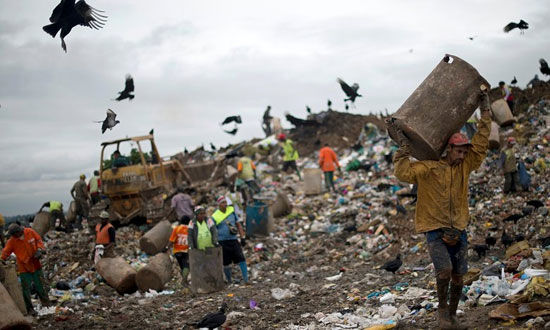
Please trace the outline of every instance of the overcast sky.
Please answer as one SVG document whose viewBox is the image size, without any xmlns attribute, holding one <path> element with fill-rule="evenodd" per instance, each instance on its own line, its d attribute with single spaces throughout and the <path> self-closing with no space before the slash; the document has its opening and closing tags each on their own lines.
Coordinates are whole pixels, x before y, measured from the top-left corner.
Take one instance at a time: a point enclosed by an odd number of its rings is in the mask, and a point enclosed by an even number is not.
<svg viewBox="0 0 550 330">
<path fill-rule="evenodd" d="M 42 203 L 51 199 L 62 200 L 67 207 L 70 197 L 69 190 L 80 173 L 89 174 L 99 166 L 100 142 L 128 136 L 142 135 L 155 128 L 156 143 L 163 156 L 211 142 L 223 145 L 261 136 L 260 118 L 267 104 L 273 106 L 272 114 L 282 116 L 287 111 L 304 117 L 306 104 L 316 111 L 326 108 L 326 99 L 331 98 L 336 109 L 343 109 L 344 95 L 335 79 L 340 76 L 350 84 L 358 82 L 363 98 L 357 99 L 355 112 L 365 114 L 382 110 L 395 111 L 437 64 L 445 53 L 457 55 L 472 64 L 494 86 L 501 80 L 510 81 L 515 75 L 522 87 L 538 72 L 538 58 L 550 58 L 550 1 L 381 1 L 182 1 L 90 0 L 89 5 L 105 11 L 109 21 L 101 31 L 76 26 L 66 38 L 68 53 L 61 51 L 59 35 L 54 39 L 42 30 L 58 0 L 0 0 L 0 120 L 1 128 L 0 151 L 0 212 L 6 215 L 36 212 Z M 124 77 L 129 72 L 135 77 L 136 99 L 118 103 L 112 100 L 124 86 Z M 244 120 L 236 137 L 223 133 L 219 124 L 225 116 L 239 113 Z M 122 124 L 102 135 L 97 120 L 103 120 L 107 107 L 115 111 Z M 516 30 L 506 34 L 501 31 L 505 23 L 525 19 L 531 27 L 522 35 Z M 477 36 L 472 42 L 468 36 Z"/>
</svg>

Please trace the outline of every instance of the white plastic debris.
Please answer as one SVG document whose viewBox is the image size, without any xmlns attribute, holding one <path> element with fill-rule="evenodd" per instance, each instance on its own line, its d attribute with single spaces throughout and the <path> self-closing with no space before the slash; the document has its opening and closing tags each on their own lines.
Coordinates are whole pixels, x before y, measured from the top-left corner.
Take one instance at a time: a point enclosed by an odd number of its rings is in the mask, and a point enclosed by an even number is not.
<svg viewBox="0 0 550 330">
<path fill-rule="evenodd" d="M 393 294 L 388 292 L 379 298 L 380 303 L 385 304 L 394 303 L 395 301 L 396 296 Z"/>
<path fill-rule="evenodd" d="M 271 290 L 271 294 L 273 298 L 277 300 L 281 300 L 291 298 L 295 296 L 295 294 L 290 290 L 288 289 L 274 288 L 272 289 Z"/>
<path fill-rule="evenodd" d="M 378 311 L 380 315 L 381 318 L 387 319 L 392 317 L 396 314 L 397 310 L 397 309 L 395 306 L 386 304 L 381 306 L 380 306 Z"/>
<path fill-rule="evenodd" d="M 338 274 L 333 276 L 327 277 L 326 276 L 325 280 L 330 281 L 336 281 L 340 279 L 343 275 L 343 272 L 341 272 Z"/>
<path fill-rule="evenodd" d="M 37 310 L 38 317 L 39 316 L 50 315 L 55 313 L 56 307 L 57 306 L 51 306 L 49 307 L 43 307 Z"/>
</svg>

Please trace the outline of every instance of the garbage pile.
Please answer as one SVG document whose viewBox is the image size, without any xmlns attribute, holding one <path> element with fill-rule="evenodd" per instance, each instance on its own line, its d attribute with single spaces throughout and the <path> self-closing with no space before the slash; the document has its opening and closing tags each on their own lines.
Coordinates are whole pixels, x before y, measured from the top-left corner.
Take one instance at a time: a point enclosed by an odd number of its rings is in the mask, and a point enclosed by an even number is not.
<svg viewBox="0 0 550 330">
<path fill-rule="evenodd" d="M 39 309 L 39 316 L 33 325 L 37 328 L 113 327 L 140 328 L 146 327 L 179 328 L 209 312 L 217 310 L 222 302 L 229 304 L 227 327 L 240 329 L 277 328 L 296 329 L 387 329 L 399 326 L 406 328 L 429 328 L 435 326 L 437 305 L 433 269 L 423 235 L 414 233 L 413 225 L 416 197 L 413 187 L 398 181 L 393 175 L 392 156 L 397 147 L 378 126 L 364 121 L 355 133 L 338 139 L 347 142 L 337 149 L 343 173 L 336 175 L 337 194 L 323 191 L 312 195 L 307 182 L 299 180 L 296 174 L 280 173 L 265 155 L 258 155 L 257 168 L 261 191 L 255 197 L 271 205 L 273 227 L 269 235 L 249 237 L 245 249 L 251 281 L 250 285 L 228 284 L 223 291 L 195 296 L 182 284 L 176 263 L 172 260 L 172 278 L 161 291 L 151 290 L 120 294 L 104 282 L 92 260 L 93 235 L 86 229 L 71 233 L 49 231 L 45 236 L 48 253 L 44 261 L 44 270 L 51 297 L 58 306 Z M 503 178 L 498 168 L 499 150 L 491 151 L 479 170 L 471 175 L 469 242 L 469 269 L 459 314 L 469 313 L 462 321 L 473 326 L 493 327 L 509 324 L 544 326 L 550 319 L 550 229 L 548 223 L 550 203 L 550 101 L 541 99 L 518 115 L 515 125 L 500 130 L 504 136 L 514 136 L 518 142 L 517 153 L 532 179 L 529 191 L 506 194 L 502 192 Z M 137 271 L 149 263 L 152 256 L 143 252 L 139 242 L 148 227 L 132 225 L 117 229 L 116 254 Z M 297 128 L 291 136 L 299 148 L 319 149 L 318 143 L 328 136 L 303 127 Z M 317 168 L 317 154 L 302 153 L 298 163 L 300 169 Z M 403 265 L 391 273 L 382 266 L 399 255 Z M 228 193 L 228 187 L 220 186 L 201 199 L 212 202 L 217 195 Z M 331 111 L 328 116 L 348 116 Z"/>
</svg>

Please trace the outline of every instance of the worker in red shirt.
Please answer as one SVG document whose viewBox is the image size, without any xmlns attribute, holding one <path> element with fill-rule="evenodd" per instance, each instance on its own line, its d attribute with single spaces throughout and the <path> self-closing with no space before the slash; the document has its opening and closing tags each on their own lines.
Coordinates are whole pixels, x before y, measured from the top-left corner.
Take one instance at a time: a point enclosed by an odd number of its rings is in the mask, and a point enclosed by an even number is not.
<svg viewBox="0 0 550 330">
<path fill-rule="evenodd" d="M 114 226 L 109 222 L 110 218 L 109 212 L 103 210 L 100 214 L 101 223 L 97 224 L 95 229 L 96 233 L 96 250 L 99 245 L 102 245 L 104 253 L 103 254 L 104 257 L 114 257 L 114 249 L 116 236 L 116 232 Z"/>
<path fill-rule="evenodd" d="M 25 228 L 13 222 L 8 229 L 8 233 L 11 237 L 2 251 L 1 258 L 4 262 L 13 253 L 15 254 L 18 267 L 18 271 L 22 287 L 24 301 L 29 315 L 37 315 L 32 305 L 30 288 L 33 283 L 43 305 L 49 306 L 50 302 L 47 294 L 43 286 L 42 280 L 43 276 L 42 267 L 39 259 L 45 252 L 45 247 L 39 234 L 31 228 Z"/>
<path fill-rule="evenodd" d="M 176 259 L 180 267 L 184 285 L 187 285 L 188 281 L 188 275 L 190 271 L 189 264 L 188 247 L 188 230 L 189 218 L 183 217 L 179 225 L 174 228 L 170 237 L 167 249 L 173 246 L 173 252 Z"/>
<path fill-rule="evenodd" d="M 336 153 L 330 148 L 328 143 L 325 143 L 325 146 L 320 150 L 319 157 L 319 165 L 323 172 L 324 172 L 325 184 L 327 191 L 331 191 L 336 192 L 334 184 L 333 179 L 334 172 L 337 166 L 339 171 L 341 170 Z"/>
</svg>

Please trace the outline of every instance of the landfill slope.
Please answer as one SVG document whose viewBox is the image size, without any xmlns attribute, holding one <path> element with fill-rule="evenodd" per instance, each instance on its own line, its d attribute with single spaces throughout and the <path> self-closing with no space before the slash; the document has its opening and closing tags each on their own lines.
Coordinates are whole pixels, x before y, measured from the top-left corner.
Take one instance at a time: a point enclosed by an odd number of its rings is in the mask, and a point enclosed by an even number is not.
<svg viewBox="0 0 550 330">
<path fill-rule="evenodd" d="M 367 134 L 359 149 L 351 149 L 366 121 L 353 120 L 355 115 L 328 113 L 350 122 L 348 126 L 334 124 L 317 130 L 334 130 L 332 139 L 344 167 L 355 164 L 335 180 L 339 194 L 304 195 L 302 184 L 294 174 L 280 175 L 260 158 L 258 168 L 264 195 L 279 190 L 285 193 L 293 206 L 290 214 L 276 219 L 271 236 L 250 238 L 244 249 L 249 266 L 251 284 L 231 284 L 219 292 L 195 296 L 182 284 L 177 265 L 173 259 L 172 279 L 161 293 L 152 292 L 121 295 L 107 285 L 95 271 L 90 256 L 94 236 L 85 230 L 69 234 L 49 231 L 45 236 L 48 253 L 44 260 L 44 269 L 51 297 L 57 301 L 58 308 L 38 309 L 42 315 L 34 320 L 33 327 L 40 329 L 74 329 L 139 328 L 180 329 L 210 312 L 216 311 L 223 301 L 229 305 L 228 327 L 232 329 L 330 329 L 341 328 L 362 329 L 377 325 L 404 329 L 436 327 L 437 303 L 433 271 L 423 234 L 414 233 L 415 202 L 410 185 L 399 182 L 393 175 L 391 153 L 396 149 L 383 130 Z M 544 309 L 525 315 L 515 315 L 512 320 L 499 318 L 499 307 L 513 308 L 520 302 L 542 304 L 550 301 L 550 283 L 544 276 L 550 268 L 549 194 L 550 190 L 550 123 L 544 121 L 550 113 L 550 102 L 539 97 L 519 114 L 515 126 L 500 129 L 503 135 L 516 137 L 518 158 L 524 162 L 532 180 L 529 191 L 503 195 L 503 177 L 497 165 L 500 151 L 490 151 L 482 166 L 470 176 L 470 223 L 467 229 L 470 246 L 486 244 L 487 235 L 496 238 L 496 244 L 489 248 L 485 256 L 479 256 L 470 248 L 468 254 L 470 268 L 462 302 L 459 306 L 461 322 L 473 328 L 505 328 L 509 326 L 543 328 L 550 320 Z M 147 227 L 131 225 L 117 229 L 116 252 L 137 270 L 147 264 L 149 256 L 140 251 L 138 241 Z M 303 127 L 294 129 L 290 135 L 299 147 L 312 151 L 301 153 L 300 167 L 315 167 L 316 132 Z M 404 264 L 395 274 L 380 269 L 381 265 L 400 253 Z M 501 238 L 504 231 L 518 241 L 504 247 Z M 226 187 L 219 187 L 202 199 L 212 201 L 215 195 L 225 192 Z M 514 296 L 508 295 L 521 283 L 526 285 Z M 69 286 L 70 290 L 55 289 L 61 281 Z M 240 279 L 240 273 L 235 266 L 233 276 Z M 338 147 L 336 135 L 344 142 Z M 514 223 L 512 215 L 520 215 Z"/>
</svg>

